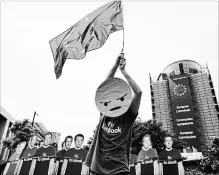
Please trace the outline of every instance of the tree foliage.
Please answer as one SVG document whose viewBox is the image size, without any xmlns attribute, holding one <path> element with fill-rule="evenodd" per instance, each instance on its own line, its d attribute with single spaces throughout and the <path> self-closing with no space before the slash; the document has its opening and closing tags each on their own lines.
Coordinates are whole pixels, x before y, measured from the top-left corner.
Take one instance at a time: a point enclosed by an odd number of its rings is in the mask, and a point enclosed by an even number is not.
<svg viewBox="0 0 219 175">
<path fill-rule="evenodd" d="M 207 154 L 204 159 L 200 162 L 200 167 L 202 171 L 208 174 L 215 173 L 215 174 L 218 173 L 219 175 L 219 138 L 217 137 L 213 137 L 211 141 L 211 145 L 208 149 Z"/>
<path fill-rule="evenodd" d="M 19 143 L 23 142 L 27 142 L 32 135 L 34 134 L 35 130 L 33 126 L 31 124 L 28 119 L 24 119 L 23 121 L 15 121 L 15 123 L 11 126 L 10 130 L 12 134 L 12 136 L 3 140 L 2 142 L 4 147 L 8 147 L 12 149 L 15 149 Z"/>
</svg>

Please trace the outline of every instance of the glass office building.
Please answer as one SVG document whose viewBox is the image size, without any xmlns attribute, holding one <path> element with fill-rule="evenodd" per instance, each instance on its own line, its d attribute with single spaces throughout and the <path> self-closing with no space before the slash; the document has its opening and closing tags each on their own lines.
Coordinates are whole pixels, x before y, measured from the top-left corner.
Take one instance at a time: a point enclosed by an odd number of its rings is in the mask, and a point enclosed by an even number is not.
<svg viewBox="0 0 219 175">
<path fill-rule="evenodd" d="M 176 134 L 177 137 L 187 142 L 191 146 L 195 148 L 199 151 L 205 151 L 207 146 L 210 144 L 209 139 L 212 136 L 219 136 L 219 110 L 214 88 L 210 73 L 208 68 L 204 68 L 194 61 L 190 60 L 182 60 L 174 62 L 168 65 L 159 76 L 155 82 L 151 80 L 150 85 L 151 93 L 152 111 L 153 119 L 163 123 L 163 129 L 167 130 L 168 132 Z"/>
</svg>

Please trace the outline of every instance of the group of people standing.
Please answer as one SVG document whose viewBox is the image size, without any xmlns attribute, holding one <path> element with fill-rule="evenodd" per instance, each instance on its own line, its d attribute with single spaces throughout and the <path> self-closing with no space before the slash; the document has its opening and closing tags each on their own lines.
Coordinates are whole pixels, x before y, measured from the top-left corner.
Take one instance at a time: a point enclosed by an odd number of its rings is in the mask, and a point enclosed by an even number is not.
<svg viewBox="0 0 219 175">
<path fill-rule="evenodd" d="M 65 140 L 62 145 L 62 150 L 61 150 L 57 152 L 57 150 L 51 143 L 52 135 L 49 131 L 49 133 L 45 134 L 44 141 L 44 143 L 38 148 L 35 144 L 37 137 L 36 135 L 30 138 L 27 148 L 25 149 L 20 157 L 20 158 L 25 157 L 38 157 L 42 156 L 46 157 L 56 156 L 56 159 L 62 159 L 65 157 L 73 157 L 76 159 L 85 160 L 87 153 L 87 151 L 81 147 L 84 141 L 84 136 L 81 134 L 77 134 L 74 139 L 75 145 L 74 149 L 73 147 L 72 149 L 71 146 L 73 142 L 73 137 L 71 136 L 70 135 L 65 138 Z"/>
<path fill-rule="evenodd" d="M 59 151 L 56 150 L 58 149 L 52 145 L 54 144 L 51 144 L 52 137 L 52 133 L 49 132 L 45 134 L 43 144 L 40 145 L 42 146 L 36 146 L 37 140 L 38 135 L 33 135 L 29 140 L 27 146 L 26 146 L 22 143 L 18 145 L 16 149 L 12 153 L 9 157 L 8 161 L 13 161 L 18 160 L 23 158 L 42 157 L 51 157 L 56 158 L 55 160 L 55 164 L 58 165 L 62 165 L 64 158 L 71 158 L 78 161 L 83 162 L 85 159 L 87 155 L 87 150 L 83 149 L 82 147 L 84 140 L 84 136 L 81 134 L 77 134 L 74 138 L 70 135 L 66 137 L 62 145 L 62 149 Z M 5 162 L 1 164 L 2 171 L 4 171 L 5 165 L 6 167 L 7 162 Z M 59 171 L 57 168 L 58 174 L 59 175 L 61 172 L 61 166 L 59 166 Z M 74 140 L 75 146 L 76 147 L 71 148 L 73 142 Z"/>
<path fill-rule="evenodd" d="M 179 150 L 172 148 L 173 142 L 173 140 L 171 136 L 166 136 L 164 139 L 164 143 L 166 148 L 158 154 L 156 150 L 157 149 L 152 148 L 152 143 L 150 135 L 147 134 L 143 136 L 142 141 L 142 146 L 141 150 L 138 155 L 132 156 L 132 164 L 130 165 L 134 170 L 136 174 L 137 175 L 184 175 L 184 168 L 182 162 L 183 160 Z"/>
</svg>

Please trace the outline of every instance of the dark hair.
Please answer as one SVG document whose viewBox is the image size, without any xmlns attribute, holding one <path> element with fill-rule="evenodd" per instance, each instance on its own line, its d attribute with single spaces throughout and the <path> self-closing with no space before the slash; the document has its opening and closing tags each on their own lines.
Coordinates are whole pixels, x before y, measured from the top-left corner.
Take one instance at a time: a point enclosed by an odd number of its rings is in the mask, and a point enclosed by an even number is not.
<svg viewBox="0 0 219 175">
<path fill-rule="evenodd" d="M 65 143 L 65 141 L 63 141 L 61 146 L 63 147 Z"/>
<path fill-rule="evenodd" d="M 52 137 L 53 136 L 51 132 L 47 132 L 44 136 L 44 140 L 47 135 L 51 135 L 51 139 Z"/>
<path fill-rule="evenodd" d="M 169 134 L 167 134 L 166 136 L 165 134 L 164 141 L 165 143 L 165 139 L 168 137 L 172 137 L 171 138 L 173 141 L 173 136 Z"/>
<path fill-rule="evenodd" d="M 73 137 L 71 135 L 67 135 L 69 136 L 66 136 L 64 142 L 66 142 L 69 137 L 72 141 L 73 139 Z"/>
<path fill-rule="evenodd" d="M 74 137 L 74 140 L 75 142 L 77 137 L 82 137 L 84 140 L 84 135 L 82 134 L 78 134 Z"/>
</svg>

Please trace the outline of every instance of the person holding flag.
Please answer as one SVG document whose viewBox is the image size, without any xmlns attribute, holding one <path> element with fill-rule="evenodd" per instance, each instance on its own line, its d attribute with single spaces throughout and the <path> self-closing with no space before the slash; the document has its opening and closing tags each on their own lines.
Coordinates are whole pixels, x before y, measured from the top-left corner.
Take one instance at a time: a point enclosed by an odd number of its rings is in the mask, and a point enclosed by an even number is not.
<svg viewBox="0 0 219 175">
<path fill-rule="evenodd" d="M 129 162 L 130 150 L 132 127 L 135 120 L 138 114 L 138 110 L 139 110 L 142 93 L 141 89 L 131 77 L 130 77 L 125 68 L 126 64 L 123 53 L 121 53 L 117 59 L 115 64 L 108 74 L 107 79 L 108 80 L 113 78 L 116 71 L 119 66 L 122 75 L 123 74 L 134 93 L 134 95 L 131 100 L 131 104 L 127 111 L 123 114 L 119 116 L 115 117 L 109 117 L 101 114 L 100 120 L 95 133 L 94 139 L 92 143 L 85 161 L 82 167 L 81 175 L 88 175 L 90 171 L 90 175 L 127 175 L 130 173 L 129 166 Z M 108 132 L 116 129 L 113 128 L 119 128 L 119 132 Z M 111 129 L 106 130 L 104 126 L 110 126 Z"/>
</svg>

